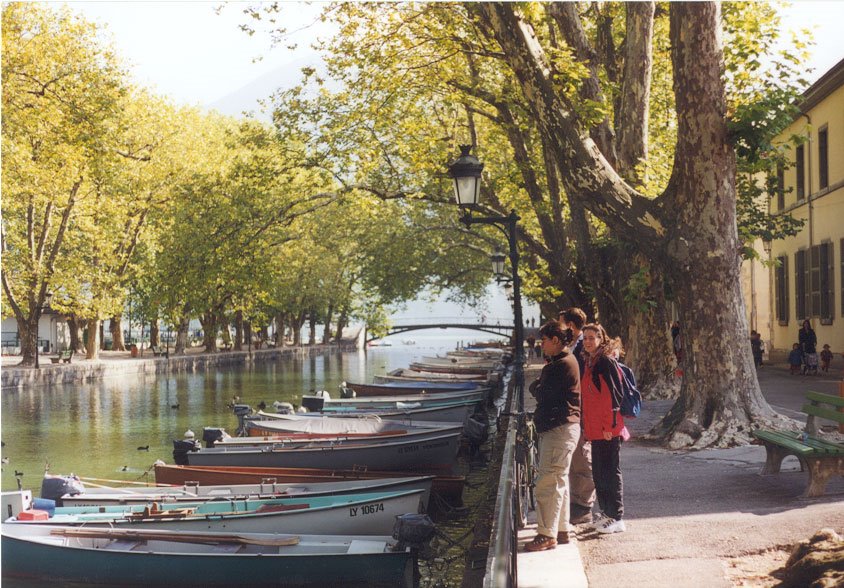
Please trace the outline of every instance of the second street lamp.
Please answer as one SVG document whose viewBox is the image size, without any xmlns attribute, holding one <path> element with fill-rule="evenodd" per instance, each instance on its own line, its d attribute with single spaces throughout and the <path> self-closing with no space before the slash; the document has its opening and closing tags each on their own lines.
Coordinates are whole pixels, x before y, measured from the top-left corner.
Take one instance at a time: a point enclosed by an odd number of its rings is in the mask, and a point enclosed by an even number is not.
<svg viewBox="0 0 844 588">
<path fill-rule="evenodd" d="M 482 170 L 484 166 L 471 152 L 471 146 L 461 145 L 461 156 L 449 166 L 449 173 L 454 181 L 454 191 L 457 204 L 465 211 L 460 220 L 468 228 L 475 224 L 484 224 L 494 226 L 504 233 L 508 241 L 512 274 L 514 321 L 513 343 L 514 347 L 514 370 L 513 374 L 519 411 L 524 411 L 524 330 L 520 294 L 520 280 L 518 272 L 518 264 L 519 258 L 517 246 L 518 230 L 517 222 L 521 219 L 513 210 L 508 216 L 490 216 L 476 217 L 472 216 L 472 210 L 478 208 Z M 503 259 L 500 268 L 503 273 Z"/>
</svg>

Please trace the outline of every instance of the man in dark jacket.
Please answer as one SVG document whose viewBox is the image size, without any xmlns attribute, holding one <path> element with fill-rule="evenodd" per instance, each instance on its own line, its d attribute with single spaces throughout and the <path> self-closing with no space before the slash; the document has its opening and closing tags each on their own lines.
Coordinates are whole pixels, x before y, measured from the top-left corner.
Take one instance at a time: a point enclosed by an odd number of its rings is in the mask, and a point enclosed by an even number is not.
<svg viewBox="0 0 844 588">
<path fill-rule="evenodd" d="M 534 423 L 539 434 L 539 460 L 535 493 L 537 505 L 537 536 L 525 546 L 528 551 L 537 551 L 555 548 L 558 543 L 569 543 L 569 518 L 568 477 L 572 456 L 580 437 L 580 371 L 575 357 L 565 350 L 566 337 L 559 321 L 550 321 L 540 328 L 542 351 L 549 361 L 542 369 L 539 379 L 530 386 L 531 393 L 535 396 L 537 404 L 534 414 Z"/>
</svg>

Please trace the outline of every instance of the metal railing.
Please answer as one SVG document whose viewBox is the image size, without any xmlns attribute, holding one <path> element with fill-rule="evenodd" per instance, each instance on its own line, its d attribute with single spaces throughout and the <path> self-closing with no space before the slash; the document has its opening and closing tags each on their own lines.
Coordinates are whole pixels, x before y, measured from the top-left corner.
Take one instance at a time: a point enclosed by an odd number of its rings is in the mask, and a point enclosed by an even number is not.
<svg viewBox="0 0 844 588">
<path fill-rule="evenodd" d="M 486 572 L 484 579 L 484 588 L 515 588 L 518 584 L 517 556 L 518 548 L 518 510 L 516 504 L 518 498 L 516 468 L 517 443 L 519 428 L 523 420 L 518 417 L 519 409 L 523 407 L 524 382 L 523 371 L 520 375 L 518 370 L 514 370 L 514 383 L 508 403 L 507 433 L 502 456 L 501 472 L 495 507 L 496 516 L 491 530 Z"/>
</svg>

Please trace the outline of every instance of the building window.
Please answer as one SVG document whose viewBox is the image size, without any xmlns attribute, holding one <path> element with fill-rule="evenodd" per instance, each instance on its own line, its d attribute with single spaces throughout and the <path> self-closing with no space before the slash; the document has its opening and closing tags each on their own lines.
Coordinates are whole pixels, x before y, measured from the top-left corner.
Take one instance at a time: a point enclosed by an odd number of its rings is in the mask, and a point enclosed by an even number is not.
<svg viewBox="0 0 844 588">
<path fill-rule="evenodd" d="M 829 184 L 828 156 L 828 129 L 826 126 L 818 131 L 819 181 L 819 189 L 822 190 L 828 188 Z"/>
<path fill-rule="evenodd" d="M 813 314 L 819 316 L 821 324 L 832 324 L 834 315 L 834 251 L 832 242 L 825 242 L 813 248 L 818 250 L 819 264 L 819 306 Z"/>
<path fill-rule="evenodd" d="M 796 193 L 798 202 L 806 197 L 805 190 L 805 179 L 804 156 L 804 148 L 802 144 L 796 148 L 796 158 L 795 162 L 796 176 Z"/>
<path fill-rule="evenodd" d="M 784 255 L 778 258 L 775 273 L 776 319 L 780 325 L 787 325 L 789 320 L 788 278 L 788 257 Z M 842 239 L 842 246 L 844 249 L 844 239 Z"/>
<path fill-rule="evenodd" d="M 783 210 L 785 207 L 785 184 L 784 175 L 785 169 L 784 164 L 778 162 L 776 172 L 776 188 L 777 206 L 777 210 Z"/>
<path fill-rule="evenodd" d="M 796 319 L 800 322 L 808 317 L 807 290 L 806 286 L 807 282 L 807 275 L 806 250 L 800 250 L 794 253 L 795 265 L 795 293 Z"/>
</svg>

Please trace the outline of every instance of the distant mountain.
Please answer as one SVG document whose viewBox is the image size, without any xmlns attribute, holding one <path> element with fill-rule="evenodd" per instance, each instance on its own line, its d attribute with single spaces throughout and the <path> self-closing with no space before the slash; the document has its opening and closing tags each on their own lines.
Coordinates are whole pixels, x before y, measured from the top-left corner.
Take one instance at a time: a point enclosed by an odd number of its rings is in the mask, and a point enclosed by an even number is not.
<svg viewBox="0 0 844 588">
<path fill-rule="evenodd" d="M 289 88 L 300 82 L 302 75 L 301 69 L 306 66 L 317 67 L 319 62 L 319 57 L 315 54 L 298 58 L 263 75 L 235 91 L 208 105 L 208 109 L 213 109 L 230 116 L 243 116 L 244 112 L 252 113 L 256 118 L 265 122 L 271 122 L 271 112 L 262 112 L 261 100 L 266 101 L 276 90 Z"/>
</svg>

